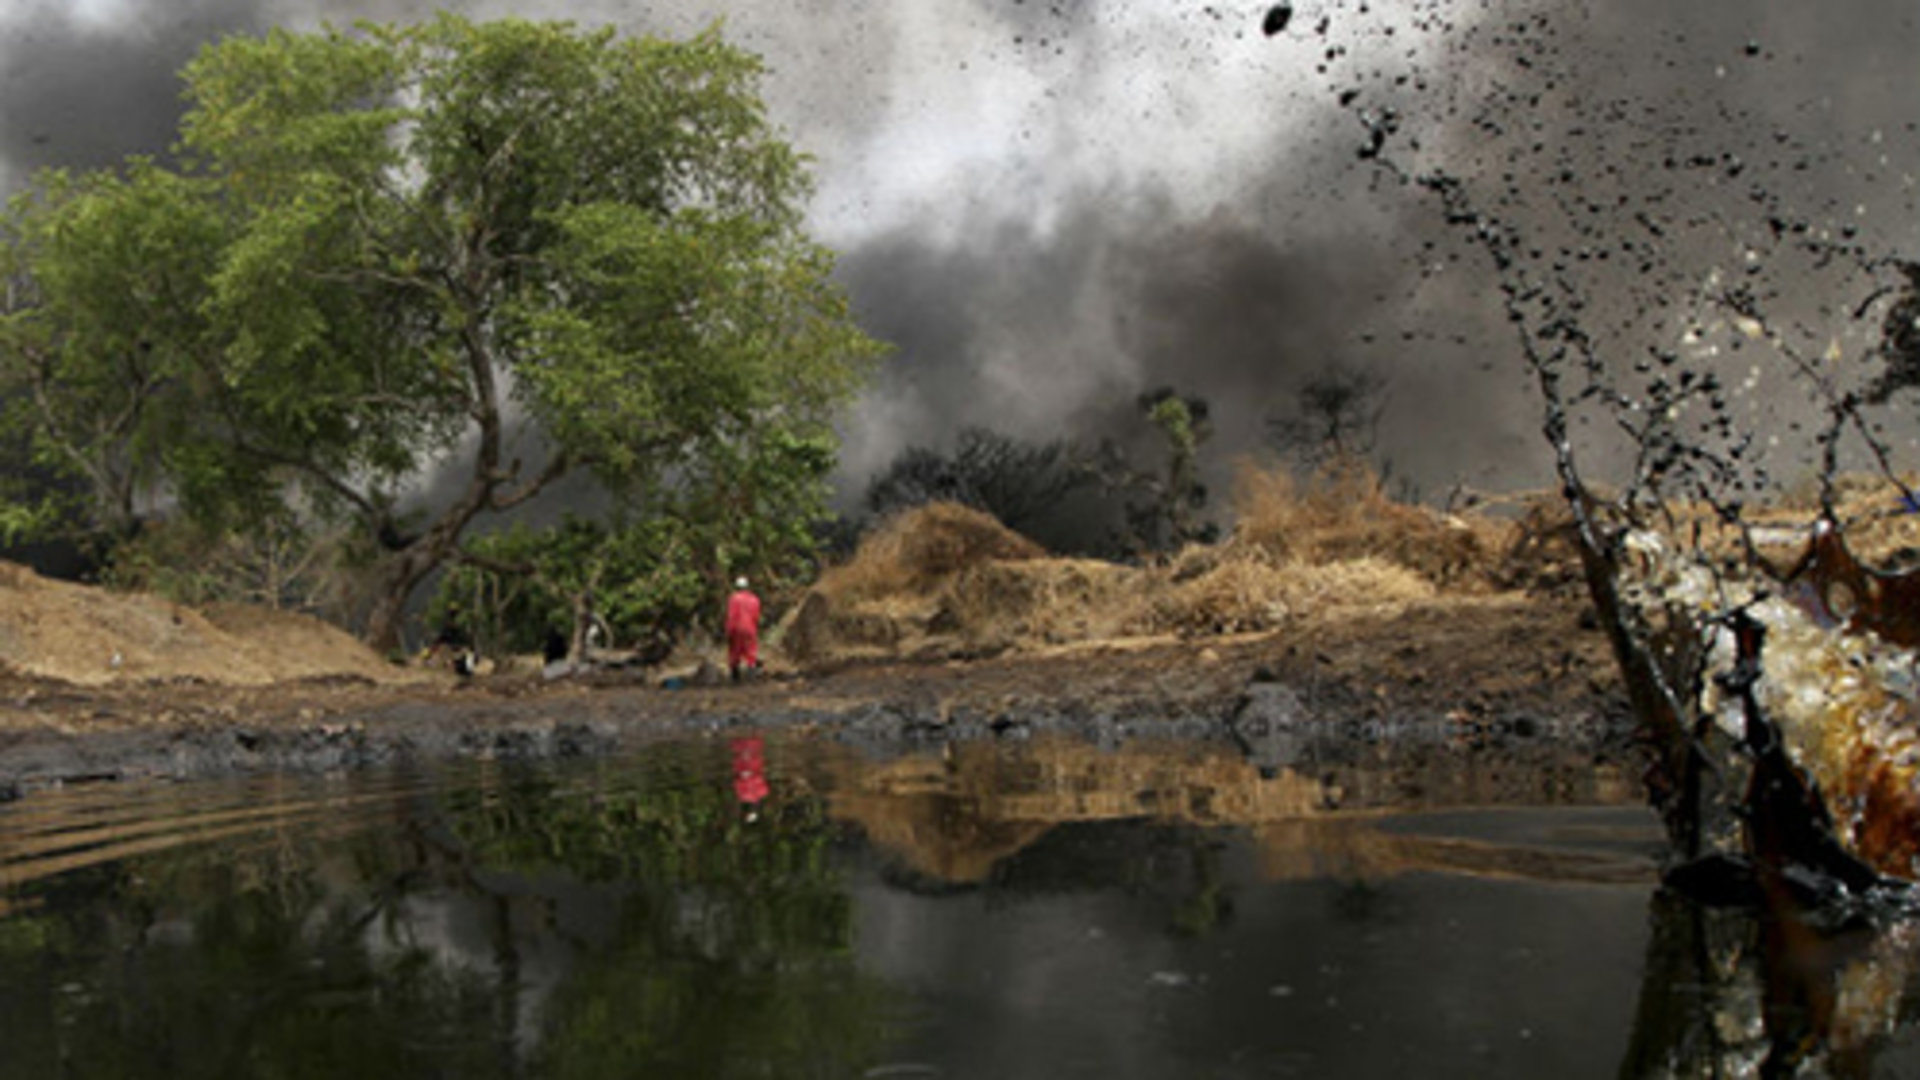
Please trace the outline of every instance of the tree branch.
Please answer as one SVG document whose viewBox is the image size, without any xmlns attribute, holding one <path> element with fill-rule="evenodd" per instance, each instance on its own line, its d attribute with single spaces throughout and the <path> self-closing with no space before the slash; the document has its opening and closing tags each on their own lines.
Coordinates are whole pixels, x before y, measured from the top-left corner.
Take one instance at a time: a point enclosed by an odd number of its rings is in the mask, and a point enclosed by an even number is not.
<svg viewBox="0 0 1920 1080">
<path fill-rule="evenodd" d="M 503 491 L 496 488 L 490 493 L 488 508 L 497 511 L 507 510 L 526 502 L 570 471 L 577 464 L 586 464 L 586 459 L 575 460 L 569 453 L 562 451 L 550 459 L 545 468 L 515 490 Z"/>
</svg>

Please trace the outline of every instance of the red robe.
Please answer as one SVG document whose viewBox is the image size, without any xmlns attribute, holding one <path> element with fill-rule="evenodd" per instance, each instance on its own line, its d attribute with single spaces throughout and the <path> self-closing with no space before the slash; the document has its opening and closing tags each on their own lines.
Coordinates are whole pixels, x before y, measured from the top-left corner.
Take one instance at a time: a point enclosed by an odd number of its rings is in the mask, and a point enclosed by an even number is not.
<svg viewBox="0 0 1920 1080">
<path fill-rule="evenodd" d="M 749 590 L 738 590 L 730 596 L 726 612 L 725 631 L 728 643 L 728 665 L 732 669 L 757 667 L 758 633 L 762 602 Z"/>
</svg>

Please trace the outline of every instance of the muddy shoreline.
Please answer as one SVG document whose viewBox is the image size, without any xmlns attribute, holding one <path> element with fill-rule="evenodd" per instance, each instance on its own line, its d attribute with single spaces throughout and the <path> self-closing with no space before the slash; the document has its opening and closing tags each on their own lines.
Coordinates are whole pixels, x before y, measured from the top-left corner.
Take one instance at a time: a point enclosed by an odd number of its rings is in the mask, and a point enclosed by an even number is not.
<svg viewBox="0 0 1920 1080">
<path fill-rule="evenodd" d="M 88 687 L 0 674 L 0 800 L 70 784 L 146 778 L 193 779 L 273 771 L 328 772 L 457 759 L 535 760 L 621 753 L 657 740 L 761 729 L 829 738 L 881 752 L 905 752 L 949 742 L 1069 737 L 1107 746 L 1134 739 L 1230 740 L 1254 757 L 1265 751 L 1248 743 L 1245 706 L 1255 679 L 1285 687 L 1289 725 L 1324 742 L 1398 747 L 1410 754 L 1472 755 L 1491 763 L 1539 754 L 1590 759 L 1638 775 L 1628 711 L 1599 634 L 1571 606 L 1543 598 L 1498 598 L 1468 609 L 1453 604 L 1268 634 L 1110 643 L 976 660 L 854 663 L 737 686 L 660 688 L 655 675 L 615 670 L 549 684 L 533 677 L 379 685 L 363 679 L 320 679 L 259 688 L 177 683 Z"/>
</svg>

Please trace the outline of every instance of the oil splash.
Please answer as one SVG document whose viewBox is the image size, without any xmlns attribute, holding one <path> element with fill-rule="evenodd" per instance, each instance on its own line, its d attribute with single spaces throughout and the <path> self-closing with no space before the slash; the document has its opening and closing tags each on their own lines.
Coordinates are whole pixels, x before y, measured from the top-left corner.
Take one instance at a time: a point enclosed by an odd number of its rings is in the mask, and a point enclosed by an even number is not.
<svg viewBox="0 0 1920 1080">
<path fill-rule="evenodd" d="M 1750 742 L 1753 710 L 1775 726 L 1793 765 L 1806 772 L 1842 847 L 1881 873 L 1908 879 L 1920 878 L 1920 653 L 1920 574 L 1894 573 L 1867 567 L 1851 553 L 1838 526 L 1824 520 L 1815 526 L 1804 554 L 1784 578 L 1734 579 L 1695 558 L 1677 552 L 1657 534 L 1637 531 L 1627 536 L 1623 595 L 1642 616 L 1655 609 L 1693 624 L 1704 643 L 1698 708 L 1727 742 Z M 1763 629 L 1765 646 L 1742 644 L 1737 622 L 1726 612 L 1737 612 Z M 1758 670 L 1742 675 L 1742 656 L 1749 652 Z"/>
</svg>

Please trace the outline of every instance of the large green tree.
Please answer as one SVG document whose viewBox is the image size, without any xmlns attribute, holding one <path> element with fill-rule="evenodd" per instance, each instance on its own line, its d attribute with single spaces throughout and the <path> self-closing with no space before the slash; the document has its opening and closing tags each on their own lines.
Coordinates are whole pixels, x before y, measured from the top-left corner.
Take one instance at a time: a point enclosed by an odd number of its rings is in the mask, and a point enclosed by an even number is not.
<svg viewBox="0 0 1920 1080">
<path fill-rule="evenodd" d="M 446 14 L 427 24 L 229 38 L 209 46 L 187 67 L 180 177 L 223 233 L 212 265 L 175 299 L 198 320 L 171 387 L 189 397 L 194 423 L 166 425 L 159 454 L 166 490 L 198 517 L 248 523 L 281 506 L 352 522 L 378 556 L 366 631 L 377 646 L 398 644 L 406 602 L 427 575 L 461 556 L 463 539 L 477 519 L 522 505 L 570 473 L 589 472 L 632 511 L 772 439 L 831 441 L 830 412 L 850 394 L 879 347 L 854 326 L 831 275 L 832 255 L 805 234 L 806 162 L 769 123 L 758 93 L 762 64 L 709 32 L 684 41 L 631 39 L 567 24 L 509 20 L 477 24 Z M 52 327 L 71 333 L 75 317 L 47 311 Z M 26 267 L 29 277 L 55 272 L 57 261 Z"/>
</svg>

